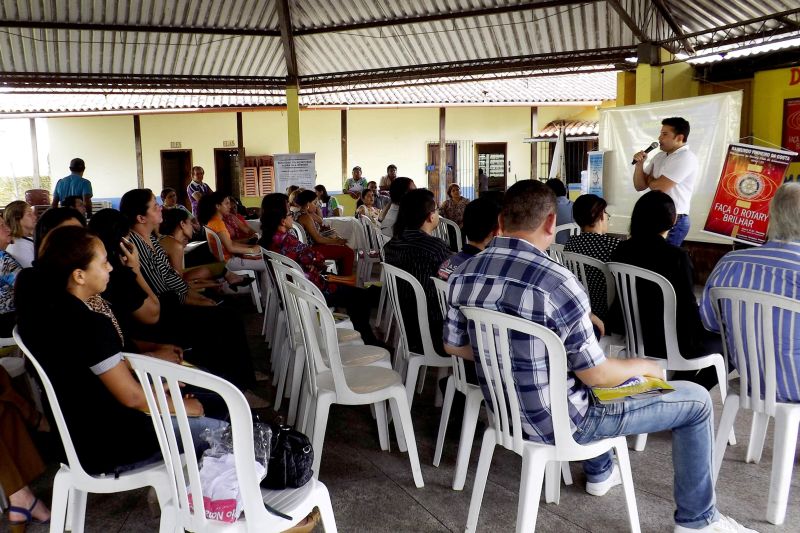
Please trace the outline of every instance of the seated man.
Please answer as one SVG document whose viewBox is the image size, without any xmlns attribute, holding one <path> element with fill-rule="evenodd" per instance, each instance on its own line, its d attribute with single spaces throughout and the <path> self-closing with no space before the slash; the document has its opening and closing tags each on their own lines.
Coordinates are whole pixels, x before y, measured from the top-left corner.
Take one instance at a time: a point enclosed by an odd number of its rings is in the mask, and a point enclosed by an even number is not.
<svg viewBox="0 0 800 533">
<path fill-rule="evenodd" d="M 431 235 L 438 225 L 439 217 L 432 192 L 426 189 L 416 189 L 408 192 L 401 200 L 396 223 L 394 227 L 394 236 L 384 247 L 385 259 L 388 264 L 395 266 L 409 273 L 419 281 L 426 296 L 429 327 L 434 348 L 443 354 L 441 337 L 442 325 L 442 317 L 435 288 L 431 277 L 436 276 L 440 265 L 450 254 L 448 246 L 444 241 Z M 421 354 L 421 338 L 415 317 L 417 316 L 416 301 L 410 287 L 404 282 L 397 287 L 400 292 L 401 307 L 411 350 Z M 399 177 L 394 183 L 398 183 Z"/>
<path fill-rule="evenodd" d="M 500 233 L 483 252 L 465 262 L 450 279 L 448 300 L 451 305 L 444 330 L 446 352 L 473 361 L 475 357 L 471 341 L 474 334 L 460 308 L 470 306 L 499 311 L 544 325 L 560 336 L 566 349 L 568 370 L 567 380 L 569 412 L 576 442 L 585 443 L 614 436 L 672 430 L 675 498 L 677 506 L 675 531 L 751 532 L 717 511 L 712 475 L 713 417 L 709 392 L 690 382 L 673 382 L 674 391 L 666 395 L 607 404 L 595 401 L 590 387 L 614 387 L 635 376 L 662 376 L 662 371 L 654 361 L 642 359 L 606 359 L 592 331 L 589 299 L 577 279 L 565 268 L 549 259 L 544 250 L 553 242 L 556 220 L 556 197 L 549 188 L 535 180 L 517 181 L 507 192 L 499 220 Z M 553 430 L 547 391 L 547 368 L 545 356 L 534 343 L 522 341 L 524 348 L 511 350 L 517 390 L 521 391 L 523 438 L 536 442 L 553 443 Z M 584 463 L 588 493 L 600 497 L 622 481 L 609 452 Z M 478 376 L 487 399 L 486 378 L 478 364 Z"/>
<path fill-rule="evenodd" d="M 800 293 L 800 223 L 797 218 L 800 211 L 800 183 L 786 183 L 779 187 L 770 205 L 769 241 L 761 247 L 734 251 L 725 255 L 713 270 L 705 286 L 701 308 L 701 316 L 707 328 L 714 331 L 720 331 L 710 296 L 710 288 L 725 287 L 757 290 L 796 299 Z M 778 401 L 791 402 L 800 402 L 800 391 L 796 386 L 798 375 L 784 376 L 785 369 L 794 369 L 800 359 L 800 316 L 794 316 L 793 320 L 786 319 L 775 324 L 776 351 L 783 360 L 783 364 L 776 365 Z M 729 349 L 732 359 L 729 363 L 734 369 L 738 362 L 733 349 Z M 781 352 L 780 347 L 784 347 L 785 351 Z"/>
<path fill-rule="evenodd" d="M 463 218 L 463 229 L 465 233 L 467 242 L 460 252 L 444 261 L 439 268 L 437 276 L 446 282 L 450 276 L 463 262 L 482 251 L 491 240 L 498 234 L 498 217 L 501 207 L 495 199 L 487 194 L 470 202 L 465 208 Z"/>
</svg>

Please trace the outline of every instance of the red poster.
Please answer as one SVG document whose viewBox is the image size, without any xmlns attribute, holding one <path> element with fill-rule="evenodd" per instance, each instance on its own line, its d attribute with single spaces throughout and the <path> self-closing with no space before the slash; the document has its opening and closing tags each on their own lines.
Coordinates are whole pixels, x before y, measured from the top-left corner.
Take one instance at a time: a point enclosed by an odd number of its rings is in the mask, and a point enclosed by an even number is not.
<svg viewBox="0 0 800 533">
<path fill-rule="evenodd" d="M 705 226 L 704 231 L 731 238 L 738 241 L 753 244 L 763 244 L 767 238 L 767 227 L 769 219 L 769 204 L 777 189 L 783 182 L 785 172 L 795 153 L 741 144 L 730 144 L 728 150 L 722 172 Z"/>
<path fill-rule="evenodd" d="M 783 130 L 782 143 L 782 147 L 794 152 L 800 152 L 800 98 L 784 100 Z"/>
</svg>

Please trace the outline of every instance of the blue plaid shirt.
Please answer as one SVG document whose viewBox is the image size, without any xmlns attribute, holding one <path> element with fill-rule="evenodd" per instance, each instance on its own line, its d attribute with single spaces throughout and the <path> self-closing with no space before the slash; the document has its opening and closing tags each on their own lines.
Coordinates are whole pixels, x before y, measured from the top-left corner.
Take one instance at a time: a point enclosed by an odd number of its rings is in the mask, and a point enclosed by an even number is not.
<svg viewBox="0 0 800 533">
<path fill-rule="evenodd" d="M 800 299 L 800 242 L 769 241 L 761 247 L 734 251 L 727 254 L 720 260 L 709 277 L 705 287 L 700 311 L 702 320 L 707 328 L 713 331 L 721 330 L 714 314 L 709 289 L 716 287 L 750 289 L 795 299 Z M 777 400 L 787 402 L 800 402 L 800 316 L 786 311 L 774 323 L 773 337 L 778 358 L 776 368 Z M 735 368 L 737 364 L 736 348 L 729 344 L 730 365 Z"/>
<path fill-rule="evenodd" d="M 590 302 L 582 286 L 571 272 L 553 261 L 527 241 L 515 238 L 495 237 L 483 252 L 462 264 L 449 278 L 448 291 L 449 310 L 444 330 L 444 342 L 453 346 L 475 345 L 474 326 L 470 325 L 459 308 L 466 306 L 484 308 L 523 318 L 548 327 L 560 337 L 566 348 L 568 373 L 567 377 L 568 405 L 573 431 L 582 422 L 589 405 L 589 388 L 574 376 L 574 372 L 594 367 L 604 362 L 605 357 L 594 335 L 589 315 Z M 549 397 L 549 369 L 542 342 L 526 335 L 518 334 L 511 336 L 511 358 L 515 383 L 522 405 L 522 428 L 527 440 L 554 443 Z M 480 364 L 476 364 L 478 378 L 488 404 L 490 396 Z"/>
</svg>

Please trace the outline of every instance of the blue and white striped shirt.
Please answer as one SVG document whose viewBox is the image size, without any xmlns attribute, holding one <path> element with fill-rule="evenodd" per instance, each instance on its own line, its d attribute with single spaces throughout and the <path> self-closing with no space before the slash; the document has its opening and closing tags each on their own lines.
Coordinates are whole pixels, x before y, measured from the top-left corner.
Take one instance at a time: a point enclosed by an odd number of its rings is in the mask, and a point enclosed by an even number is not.
<svg viewBox="0 0 800 533">
<path fill-rule="evenodd" d="M 701 308 L 701 317 L 706 327 L 713 331 L 720 331 L 710 297 L 710 289 L 717 287 L 750 289 L 795 299 L 800 299 L 800 242 L 770 241 L 760 247 L 730 252 L 723 257 L 712 272 L 705 286 Z M 773 338 L 776 342 L 776 352 L 779 356 L 776 367 L 777 391 L 777 401 L 794 402 L 800 401 L 800 314 L 774 322 Z M 737 361 L 735 347 L 729 345 L 730 364 L 735 368 Z"/>
<path fill-rule="evenodd" d="M 596 340 L 589 317 L 590 303 L 583 287 L 572 273 L 525 240 L 497 236 L 483 252 L 461 264 L 448 279 L 448 301 L 450 305 L 444 330 L 444 342 L 453 346 L 475 345 L 474 325 L 470 325 L 459 308 L 468 306 L 493 310 L 523 318 L 548 327 L 560 337 L 566 348 L 568 372 L 567 376 L 568 408 L 573 430 L 582 422 L 589 405 L 589 388 L 574 376 L 574 372 L 597 366 L 606 360 Z M 542 342 L 526 335 L 517 334 L 510 337 L 511 357 L 517 390 L 522 403 L 521 422 L 525 438 L 532 441 L 554 443 L 549 396 L 549 369 Z M 490 396 L 480 364 L 476 364 L 478 377 L 488 405 Z"/>
</svg>

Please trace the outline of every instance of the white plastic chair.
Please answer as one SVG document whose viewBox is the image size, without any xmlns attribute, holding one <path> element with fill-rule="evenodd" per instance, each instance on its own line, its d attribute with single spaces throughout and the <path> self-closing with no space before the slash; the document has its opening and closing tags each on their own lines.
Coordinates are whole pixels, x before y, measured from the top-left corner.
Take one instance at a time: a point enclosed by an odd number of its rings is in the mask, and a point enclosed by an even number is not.
<svg viewBox="0 0 800 533">
<path fill-rule="evenodd" d="M 606 290 L 606 310 L 610 310 L 614 301 L 616 292 L 614 277 L 606 264 L 600 260 L 584 255 L 572 252 L 568 252 L 564 251 L 562 255 L 562 264 L 574 274 L 585 289 L 590 295 L 589 276 L 594 268 L 604 278 Z M 624 338 L 620 335 L 606 335 L 599 339 L 600 346 L 607 355 L 610 347 L 624 345 Z"/>
<path fill-rule="evenodd" d="M 308 243 L 308 238 L 306 234 L 305 229 L 297 222 L 293 220 L 292 230 L 298 239 L 301 243 Z"/>
<path fill-rule="evenodd" d="M 165 533 L 175 531 L 175 500 L 171 485 L 170 475 L 164 463 L 160 462 L 117 475 L 90 475 L 82 467 L 74 446 L 55 391 L 49 378 L 40 364 L 23 342 L 15 327 L 13 338 L 35 369 L 45 390 L 67 459 L 67 464 L 61 464 L 53 483 L 50 531 L 63 532 L 65 527 L 75 533 L 83 533 L 85 514 L 88 493 L 100 493 L 107 494 L 128 491 L 150 486 L 155 489 L 161 509 L 160 532 Z"/>
<path fill-rule="evenodd" d="M 564 245 L 553 242 L 547 249 L 547 253 L 550 258 L 558 263 L 563 265 L 564 263 L 563 252 L 564 254 Z"/>
<path fill-rule="evenodd" d="M 251 293 L 253 301 L 258 313 L 262 313 L 262 306 L 261 297 L 258 286 L 261 276 L 256 274 L 254 270 L 244 269 L 246 270 L 231 271 L 241 276 L 248 275 L 256 280 L 248 287 Z M 216 232 L 206 226 L 204 226 L 208 241 L 210 252 L 216 256 L 219 261 L 225 262 L 222 243 Z M 213 239 L 215 246 L 211 244 Z"/>
<path fill-rule="evenodd" d="M 363 236 L 361 242 L 365 243 L 365 247 L 358 251 L 359 265 L 358 274 L 357 278 L 361 286 L 371 281 L 373 268 L 375 264 L 379 264 L 382 260 L 381 256 L 382 242 L 377 236 L 380 231 L 368 216 L 360 215 L 358 217 L 361 232 Z"/>
<path fill-rule="evenodd" d="M 452 370 L 452 375 L 448 376 L 436 444 L 433 465 L 439 467 L 442 451 L 455 391 L 465 395 L 465 404 L 455 472 L 452 488 L 456 490 L 463 490 L 465 483 L 471 450 L 481 406 L 484 399 L 482 391 L 479 385 L 468 383 L 466 379 L 464 358 L 451 356 Z M 446 317 L 447 309 L 447 282 L 437 278 L 433 278 L 443 316 Z"/>
<path fill-rule="evenodd" d="M 340 358 L 345 367 L 356 366 L 379 366 L 391 369 L 391 354 L 385 349 L 377 346 L 365 345 L 359 332 L 353 329 L 337 327 L 335 330 L 339 347 Z M 293 424 L 296 419 L 297 408 L 300 397 L 302 377 L 306 359 L 299 318 L 296 307 L 292 302 L 287 302 L 288 328 L 294 335 L 293 343 L 294 347 L 294 356 L 291 362 L 290 402 L 287 420 L 289 424 Z M 285 301 L 285 284 L 292 284 L 299 287 L 324 302 L 324 297 L 318 287 L 304 277 L 302 272 L 271 259 L 271 265 L 274 270 Z M 382 449 L 388 449 L 388 434 L 381 433 L 387 437 L 382 444 Z M 323 359 L 327 358 L 323 349 Z M 386 426 L 384 421 L 381 426 Z M 383 427 L 378 428 L 383 432 Z"/>
<path fill-rule="evenodd" d="M 572 435 L 567 402 L 567 374 L 566 353 L 562 342 L 556 334 L 545 327 L 520 318 L 485 309 L 466 307 L 460 309 L 475 326 L 475 342 L 481 367 L 486 377 L 492 406 L 490 413 L 491 426 L 484 433 L 466 528 L 467 532 L 476 532 L 482 499 L 495 446 L 500 445 L 522 457 L 522 469 L 516 528 L 517 533 L 535 530 L 540 495 L 546 468 L 554 475 L 557 471 L 559 462 L 580 461 L 593 458 L 613 448 L 616 452 L 625 494 L 630 528 L 635 533 L 640 531 L 638 514 L 626 441 L 624 436 L 601 440 L 582 445 L 576 443 Z M 535 337 L 543 343 L 549 367 L 549 396 L 555 444 L 551 445 L 523 440 L 520 411 L 524 408 L 517 393 L 512 367 L 509 337 L 512 331 Z"/>
<path fill-rule="evenodd" d="M 409 405 L 400 375 L 395 370 L 374 366 L 343 366 L 334 332 L 333 316 L 324 301 L 296 286 L 287 284 L 284 288 L 290 304 L 296 304 L 300 320 L 306 354 L 306 381 L 308 388 L 308 400 L 303 409 L 301 426 L 311 435 L 314 451 L 314 473 L 318 475 L 329 411 L 332 404 L 351 405 L 374 405 L 377 414 L 383 410 L 385 418 L 385 401 L 389 400 L 399 449 L 408 453 L 415 485 L 420 489 L 424 486 L 417 451 Z M 315 408 L 313 423 L 309 420 L 307 409 L 313 404 Z M 327 364 L 323 358 L 322 344 L 328 356 Z"/>
<path fill-rule="evenodd" d="M 676 296 L 673 286 L 666 278 L 652 271 L 624 263 L 610 262 L 607 265 L 615 279 L 617 294 L 622 308 L 626 334 L 626 352 L 628 358 L 641 357 L 648 357 L 645 352 L 640 313 L 640 303 L 637 297 L 640 280 L 654 284 L 661 290 L 663 304 L 663 318 L 664 344 L 666 351 L 666 358 L 650 358 L 668 371 L 694 371 L 713 366 L 716 370 L 722 402 L 727 398 L 727 368 L 722 355 L 717 353 L 691 359 L 684 358 L 680 352 L 676 327 Z M 647 434 L 637 435 L 634 448 L 637 452 L 645 449 Z M 732 430 L 729 439 L 732 445 L 736 443 Z"/>
<path fill-rule="evenodd" d="M 314 507 L 318 507 L 326 532 L 336 532 L 336 524 L 327 488 L 315 478 L 299 489 L 273 490 L 261 489 L 254 468 L 253 424 L 249 407 L 242 393 L 226 380 L 201 371 L 141 355 L 125 354 L 141 383 L 145 384 L 144 389 L 153 422 L 169 473 L 170 490 L 178 503 L 172 514 L 178 525 L 176 529 L 200 532 L 279 532 L 290 528 L 311 513 Z M 191 433 L 186 412 L 182 402 L 175 402 L 174 409 L 179 428 L 176 433 L 169 409 L 167 390 L 172 398 L 181 398 L 180 383 L 186 383 L 215 392 L 224 400 L 229 413 L 232 427 L 234 460 L 245 517 L 231 523 L 206 519 L 197 459 L 193 453 L 180 454 L 178 442 L 182 442 L 185 449 L 193 449 Z M 292 518 L 288 520 L 267 511 L 265 504 Z M 193 506 L 189 502 L 189 495 L 193 496 Z"/>
<path fill-rule="evenodd" d="M 461 230 L 458 225 L 453 221 L 444 217 L 440 216 L 438 227 L 434 229 L 433 236 L 442 239 L 447 244 L 448 248 L 452 248 L 451 236 L 448 229 L 449 228 L 453 230 L 455 235 L 456 243 L 455 251 L 460 252 L 463 246 Z"/>
<path fill-rule="evenodd" d="M 420 388 L 424 382 L 425 372 L 420 372 L 421 367 L 432 367 L 439 368 L 438 379 L 444 378 L 448 369 L 452 367 L 451 358 L 439 355 L 434 348 L 429 328 L 427 302 L 422 286 L 416 278 L 407 272 L 384 262 L 382 266 L 393 311 L 400 335 L 400 340 L 395 353 L 395 368 L 402 373 L 405 366 L 405 384 L 407 392 L 409 405 L 413 404 L 414 389 L 419 378 Z M 405 322 L 401 309 L 401 291 L 398 287 L 398 280 L 403 280 L 407 284 L 401 290 L 412 291 L 412 297 L 416 303 L 416 314 L 423 350 L 422 354 L 412 352 L 409 345 Z M 437 386 L 437 402 L 441 394 Z"/>
<path fill-rule="evenodd" d="M 580 227 L 575 223 L 569 223 L 565 224 L 555 226 L 554 235 L 556 237 L 563 231 L 567 231 L 569 236 L 577 235 L 581 233 Z"/>
<path fill-rule="evenodd" d="M 710 294 L 718 324 L 720 324 L 726 358 L 735 357 L 740 378 L 739 393 L 732 389 L 725 400 L 715 444 L 714 463 L 714 478 L 716 483 L 726 447 L 724 436 L 731 432 L 740 407 L 754 411 L 750 444 L 748 448 L 746 462 L 759 462 L 762 453 L 765 434 L 770 416 L 775 418 L 774 449 L 766 518 L 771 524 L 784 524 L 800 423 L 800 404 L 778 401 L 777 396 L 776 366 L 793 347 L 783 345 L 780 333 L 796 326 L 800 316 L 800 301 L 758 291 L 735 288 L 711 288 Z"/>
</svg>

